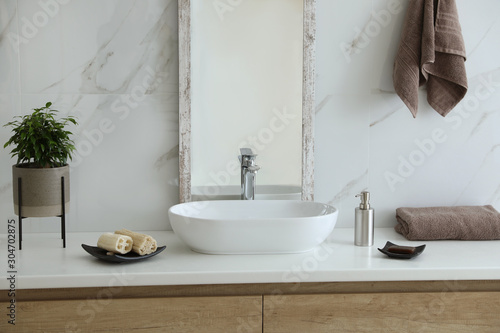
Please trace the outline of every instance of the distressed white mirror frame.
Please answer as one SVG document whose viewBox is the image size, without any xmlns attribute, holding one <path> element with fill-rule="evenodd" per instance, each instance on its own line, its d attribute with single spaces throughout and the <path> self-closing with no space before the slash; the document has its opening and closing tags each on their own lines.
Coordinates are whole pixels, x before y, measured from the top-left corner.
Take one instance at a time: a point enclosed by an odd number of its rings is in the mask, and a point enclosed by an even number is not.
<svg viewBox="0 0 500 333">
<path fill-rule="evenodd" d="M 179 162 L 179 199 L 181 203 L 191 201 L 191 0 L 178 0 L 179 36 Z M 302 96 L 302 200 L 310 201 L 314 200 L 314 139 L 313 135 L 314 115 L 314 84 L 315 62 L 315 45 L 316 27 L 315 18 L 316 0 L 304 0 L 303 19 L 303 73 Z"/>
</svg>

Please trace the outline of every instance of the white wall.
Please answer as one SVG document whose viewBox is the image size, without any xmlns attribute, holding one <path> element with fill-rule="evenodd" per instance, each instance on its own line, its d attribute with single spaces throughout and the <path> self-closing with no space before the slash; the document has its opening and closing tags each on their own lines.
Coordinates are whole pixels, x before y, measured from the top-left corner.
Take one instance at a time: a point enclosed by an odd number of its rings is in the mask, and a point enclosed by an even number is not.
<svg viewBox="0 0 500 333">
<path fill-rule="evenodd" d="M 175 0 L 41 0 L 0 0 L 0 125 L 50 100 L 62 111 L 79 117 L 80 125 L 75 130 L 79 157 L 73 165 L 71 180 L 72 209 L 68 221 L 68 231 L 106 231 L 124 227 L 140 230 L 159 230 L 168 228 L 167 209 L 177 202 L 178 85 L 177 32 L 177 5 Z M 393 58 L 396 50 L 407 0 L 401 1 L 403 7 L 399 13 L 379 22 L 375 17 L 398 0 L 318 0 L 317 16 L 316 155 L 316 200 L 336 205 L 341 211 L 338 227 L 352 227 L 353 210 L 357 203 L 354 195 L 365 188 L 371 191 L 378 225 L 393 226 L 395 208 L 402 206 L 417 206 L 471 204 L 492 204 L 500 210 L 500 65 L 499 22 L 500 2 L 496 0 L 457 0 L 468 57 L 466 64 L 469 80 L 469 92 L 465 100 L 444 119 L 428 106 L 422 90 L 418 117 L 414 119 L 393 91 L 391 79 Z M 388 171 L 397 175 L 400 160 L 419 155 L 417 141 L 431 140 L 434 129 L 442 130 L 447 140 L 439 144 L 415 167 L 402 176 L 403 181 L 390 186 L 385 177 Z M 10 160 L 8 151 L 1 149 L 0 157 L 0 218 L 12 217 Z M 25 231 L 58 231 L 57 219 L 33 219 L 25 224 Z M 0 131 L 0 142 L 8 141 L 9 131 L 3 127 Z M 15 43 L 15 36 L 21 36 L 21 45 Z M 351 52 L 346 52 L 346 46 L 351 45 Z M 365 31 L 366 37 L 356 34 Z"/>
<path fill-rule="evenodd" d="M 498 41 L 500 33 L 500 2 L 495 0 L 476 1 L 456 0 L 468 56 L 466 63 L 469 85 L 467 97 L 444 119 L 427 105 L 425 90 L 421 91 L 418 114 L 416 120 L 394 92 L 392 84 L 392 66 L 408 1 L 386 0 L 360 1 L 318 0 L 317 73 L 316 98 L 316 200 L 333 204 L 340 209 L 339 226 L 353 226 L 353 209 L 359 202 L 353 195 L 366 188 L 372 193 L 372 204 L 376 211 L 376 224 L 390 226 L 395 224 L 395 208 L 403 206 L 474 205 L 491 204 L 500 210 L 500 45 Z M 447 138 L 432 149 L 430 143 L 428 154 L 422 154 L 416 142 L 429 142 L 436 128 Z M 400 3 L 404 6 L 397 15 L 390 14 L 383 18 L 389 7 Z M 416 165 L 407 170 L 400 169 L 401 159 L 412 160 Z M 392 185 L 385 179 L 388 172 L 402 177 Z M 343 52 L 340 48 L 347 49 L 347 45 L 353 46 L 351 52 Z M 363 31 L 362 37 L 356 38 L 358 31 Z"/>
<path fill-rule="evenodd" d="M 80 124 L 75 131 L 77 151 L 71 170 L 71 210 L 66 227 L 69 231 L 108 230 L 125 227 L 141 230 L 160 230 L 168 227 L 167 209 L 178 201 L 177 179 L 178 175 L 178 63 L 177 0 L 148 0 L 144 1 L 122 0 L 40 0 L 0 0 L 0 25 L 1 29 L 0 50 L 0 123 L 4 124 L 15 114 L 21 114 L 50 100 L 60 110 L 78 117 Z M 2 219 L 13 216 L 9 166 L 16 161 L 8 160 L 8 151 L 1 149 L 0 207 Z M 59 231 L 58 219 L 37 219 L 29 219 L 24 225 L 26 231 Z M 0 129 L 0 142 L 5 142 L 9 135 L 8 129 Z M 23 38 L 19 46 L 12 42 L 15 36 Z M 49 4 L 45 9 L 39 4 Z"/>
</svg>

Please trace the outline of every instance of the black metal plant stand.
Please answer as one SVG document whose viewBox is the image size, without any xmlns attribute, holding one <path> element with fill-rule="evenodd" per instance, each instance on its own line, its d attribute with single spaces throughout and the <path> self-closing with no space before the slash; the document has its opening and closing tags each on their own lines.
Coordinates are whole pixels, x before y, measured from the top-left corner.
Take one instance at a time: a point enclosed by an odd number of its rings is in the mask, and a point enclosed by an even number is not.
<svg viewBox="0 0 500 333">
<path fill-rule="evenodd" d="M 61 196 L 62 214 L 56 216 L 61 218 L 61 237 L 63 241 L 63 248 L 66 248 L 66 242 L 65 219 L 65 198 L 64 181 L 64 177 L 61 177 Z M 22 220 L 28 218 L 22 216 L 22 180 L 20 176 L 18 179 L 18 205 L 19 227 L 19 250 L 23 249 L 22 248 Z"/>
</svg>

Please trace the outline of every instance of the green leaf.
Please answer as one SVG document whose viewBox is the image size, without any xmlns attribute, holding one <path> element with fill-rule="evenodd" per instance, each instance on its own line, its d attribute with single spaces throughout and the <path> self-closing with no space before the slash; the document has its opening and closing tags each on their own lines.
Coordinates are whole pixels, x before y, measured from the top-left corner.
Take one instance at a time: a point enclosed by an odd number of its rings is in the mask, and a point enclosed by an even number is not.
<svg viewBox="0 0 500 333">
<path fill-rule="evenodd" d="M 69 136 L 74 135 L 69 131 L 64 129 L 66 125 L 70 124 L 77 125 L 76 117 L 70 116 L 60 119 L 56 119 L 58 111 L 54 109 L 50 109 L 52 102 L 47 102 L 44 107 L 34 108 L 32 113 L 22 116 L 15 116 L 13 120 L 2 126 L 11 128 L 12 135 L 8 141 L 4 143 L 4 149 L 11 145 L 15 145 L 10 154 L 13 158 L 17 156 L 18 162 L 31 162 L 43 166 L 49 165 L 54 166 L 62 163 L 66 164 L 67 158 L 71 158 L 71 152 L 75 150 L 74 143 Z"/>
</svg>

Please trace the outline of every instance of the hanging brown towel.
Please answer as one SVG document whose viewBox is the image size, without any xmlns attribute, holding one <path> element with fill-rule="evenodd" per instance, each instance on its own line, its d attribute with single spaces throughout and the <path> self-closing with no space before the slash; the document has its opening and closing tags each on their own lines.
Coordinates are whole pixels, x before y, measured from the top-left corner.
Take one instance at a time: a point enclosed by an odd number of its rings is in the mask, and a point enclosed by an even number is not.
<svg viewBox="0 0 500 333">
<path fill-rule="evenodd" d="M 427 82 L 427 99 L 432 108 L 444 117 L 462 100 L 467 91 L 467 80 L 465 66 L 466 54 L 457 11 L 455 0 L 410 0 L 401 37 L 400 45 L 395 59 L 393 77 L 395 91 L 407 106 L 415 119 L 418 109 L 418 88 Z"/>
</svg>

